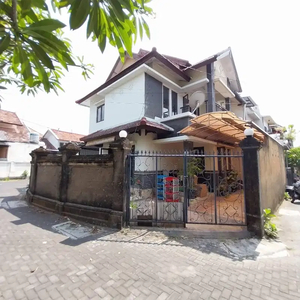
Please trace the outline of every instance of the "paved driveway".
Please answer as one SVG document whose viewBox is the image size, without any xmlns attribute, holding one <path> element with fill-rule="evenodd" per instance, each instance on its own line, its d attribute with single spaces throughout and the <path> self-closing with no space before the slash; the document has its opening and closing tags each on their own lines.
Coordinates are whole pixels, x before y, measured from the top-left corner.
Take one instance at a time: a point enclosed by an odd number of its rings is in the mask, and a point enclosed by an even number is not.
<svg viewBox="0 0 300 300">
<path fill-rule="evenodd" d="M 165 233 L 152 231 L 136 230 L 118 232 L 107 229 L 82 226 L 72 223 L 68 219 L 27 206 L 19 194 L 24 192 L 27 181 L 0 182 L 0 299 L 82 299 L 246 299 L 300 299 L 300 260 L 297 251 L 293 250 L 297 248 L 298 242 L 287 236 L 285 242 L 288 246 L 288 254 L 281 243 L 260 243 L 256 240 L 224 241 L 190 238 L 171 238 Z M 291 211 L 295 208 L 299 210 L 300 206 L 285 203 L 285 209 Z M 297 224 L 297 215 L 289 216 L 283 215 L 283 218 L 294 219 Z M 293 230 L 295 234 L 300 232 L 299 224 Z M 275 249 L 274 253 L 266 252 L 266 249 Z"/>
</svg>

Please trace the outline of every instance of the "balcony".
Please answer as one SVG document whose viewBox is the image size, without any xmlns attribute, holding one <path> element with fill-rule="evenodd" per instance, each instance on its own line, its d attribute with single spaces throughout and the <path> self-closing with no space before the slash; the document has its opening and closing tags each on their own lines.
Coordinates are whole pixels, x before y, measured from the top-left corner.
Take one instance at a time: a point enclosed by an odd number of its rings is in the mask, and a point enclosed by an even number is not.
<svg viewBox="0 0 300 300">
<path fill-rule="evenodd" d="M 202 106 L 201 114 L 200 112 L 200 108 L 198 108 L 193 112 L 194 109 L 188 105 L 186 105 L 180 108 L 181 112 L 178 114 L 170 116 L 167 116 L 162 119 L 161 122 L 173 128 L 174 130 L 173 134 L 170 136 L 177 136 L 179 131 L 180 131 L 184 128 L 190 125 L 192 119 L 200 115 L 208 112 L 207 109 L 207 102 L 206 100 L 204 104 L 203 102 L 204 110 Z M 220 104 L 216 103 L 216 110 L 214 111 L 228 111 L 224 108 Z"/>
<path fill-rule="evenodd" d="M 192 112 L 192 108 L 188 104 L 180 108 L 182 112 L 182 113 L 191 112 Z M 215 111 L 226 111 L 228 110 L 220 105 L 221 104 L 216 103 L 215 106 L 216 107 Z M 197 108 L 194 113 L 195 115 L 199 116 L 200 114 L 200 108 Z M 209 112 L 208 111 L 207 106 L 207 101 L 206 99 L 204 106 L 205 104 L 205 113 Z"/>
</svg>

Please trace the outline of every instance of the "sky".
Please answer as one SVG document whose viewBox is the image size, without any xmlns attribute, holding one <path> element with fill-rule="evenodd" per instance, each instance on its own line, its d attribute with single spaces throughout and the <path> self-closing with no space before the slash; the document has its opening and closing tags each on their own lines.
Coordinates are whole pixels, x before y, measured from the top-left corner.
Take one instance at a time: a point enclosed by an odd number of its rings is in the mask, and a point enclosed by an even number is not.
<svg viewBox="0 0 300 300">
<path fill-rule="evenodd" d="M 148 19 L 151 33 L 151 40 L 146 38 L 136 43 L 133 50 L 137 52 L 141 48 L 150 50 L 155 46 L 159 53 L 186 59 L 191 63 L 197 62 L 230 46 L 232 50 L 243 91 L 242 96 L 251 96 L 259 106 L 263 115 L 271 115 L 276 122 L 284 127 L 292 123 L 300 133 L 300 103 L 296 88 L 299 84 L 300 66 L 300 45 L 299 41 L 300 21 L 299 15 L 300 5 L 300 0 L 273 1 L 267 0 L 184 0 L 153 0 L 152 6 L 156 14 L 155 18 Z M 89 114 L 89 109 L 75 104 L 76 101 L 102 84 L 106 79 L 118 56 L 117 48 L 107 47 L 104 54 L 100 52 L 96 43 L 86 40 L 85 28 L 75 31 L 65 30 L 66 36 L 72 40 L 73 52 L 76 56 L 84 56 L 86 63 L 91 63 L 95 66 L 94 73 L 88 81 L 84 80 L 79 69 L 74 68 L 70 69 L 61 82 L 65 92 L 48 94 L 41 92 L 35 97 L 20 94 L 16 88 L 10 86 L 2 93 L 3 99 L 0 108 L 16 112 L 20 117 L 37 130 L 45 131 L 47 127 L 85 134 L 88 134 Z M 56 17 L 68 25 L 68 16 L 64 13 Z M 300 134 L 298 133 L 295 145 L 300 145 Z"/>
</svg>

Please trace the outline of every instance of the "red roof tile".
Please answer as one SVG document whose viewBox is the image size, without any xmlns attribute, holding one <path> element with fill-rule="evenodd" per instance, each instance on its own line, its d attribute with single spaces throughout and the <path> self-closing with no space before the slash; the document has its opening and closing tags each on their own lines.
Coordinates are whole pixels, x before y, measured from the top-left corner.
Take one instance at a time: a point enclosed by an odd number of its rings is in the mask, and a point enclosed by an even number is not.
<svg viewBox="0 0 300 300">
<path fill-rule="evenodd" d="M 180 69 L 183 68 L 187 68 L 185 67 L 191 66 L 191 65 L 188 60 L 183 59 L 175 57 L 170 56 L 168 55 L 162 54 L 162 56 L 163 56 L 167 59 L 177 67 Z M 141 58 L 149 53 L 150 51 L 142 49 L 140 49 L 138 53 L 133 55 L 133 56 L 136 60 L 137 57 Z"/>
<path fill-rule="evenodd" d="M 84 135 L 68 132 L 52 129 L 51 129 L 60 141 L 81 142 L 80 141 L 80 139 L 85 136 Z"/>
<path fill-rule="evenodd" d="M 5 142 L 17 142 L 28 143 L 30 140 L 29 132 L 26 126 L 24 126 L 16 114 L 16 113 L 8 111 L 2 110 L 0 110 L 0 141 Z"/>
<path fill-rule="evenodd" d="M 112 128 L 104 130 L 100 130 L 96 132 L 81 138 L 81 140 L 85 142 L 90 141 L 96 139 L 102 138 L 115 135 L 119 133 L 119 131 L 123 130 L 127 130 L 129 134 L 130 133 L 142 128 L 146 128 L 153 129 L 156 131 L 173 131 L 171 128 L 163 124 L 150 121 L 145 118 L 141 118 L 143 119 L 139 120 L 129 123 Z"/>
<path fill-rule="evenodd" d="M 4 123 L 17 125 L 22 126 L 24 126 L 23 125 L 16 114 L 16 113 L 8 111 L 2 110 L 0 108 L 0 122 Z"/>
</svg>

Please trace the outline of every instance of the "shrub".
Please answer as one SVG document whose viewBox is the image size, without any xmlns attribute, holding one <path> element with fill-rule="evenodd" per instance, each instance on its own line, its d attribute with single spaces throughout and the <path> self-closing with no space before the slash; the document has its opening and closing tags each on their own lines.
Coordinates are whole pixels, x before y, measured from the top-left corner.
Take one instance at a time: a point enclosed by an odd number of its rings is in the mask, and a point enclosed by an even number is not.
<svg viewBox="0 0 300 300">
<path fill-rule="evenodd" d="M 22 173 L 21 177 L 22 175 L 22 178 L 26 179 L 28 176 L 28 171 L 26 170 Z"/>
<path fill-rule="evenodd" d="M 271 213 L 271 209 L 267 208 L 269 209 L 264 209 L 264 231 L 267 237 L 272 238 L 276 238 L 278 235 L 278 231 L 276 226 L 272 221 L 273 218 L 276 217 L 275 215 Z"/>
<path fill-rule="evenodd" d="M 291 197 L 288 192 L 285 192 L 284 195 L 284 200 L 290 200 L 291 198 Z"/>
</svg>

